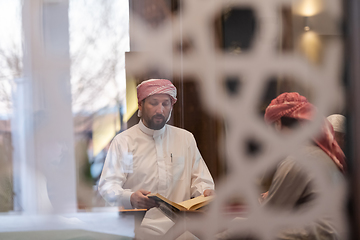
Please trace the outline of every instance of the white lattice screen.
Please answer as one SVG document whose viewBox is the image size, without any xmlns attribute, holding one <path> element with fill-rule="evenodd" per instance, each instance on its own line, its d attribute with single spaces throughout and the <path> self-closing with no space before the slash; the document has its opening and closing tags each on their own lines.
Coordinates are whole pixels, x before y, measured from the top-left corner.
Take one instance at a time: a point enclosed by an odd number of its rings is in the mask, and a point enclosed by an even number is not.
<svg viewBox="0 0 360 240">
<path fill-rule="evenodd" d="M 231 1 L 209 0 L 185 0 L 180 3 L 181 10 L 171 23 L 167 22 L 154 30 L 139 19 L 133 18 L 133 42 L 153 52 L 145 55 L 137 55 L 129 59 L 126 71 L 135 72 L 145 71 L 148 67 L 159 66 L 164 69 L 171 69 L 174 74 L 182 77 L 193 76 L 200 84 L 202 104 L 212 114 L 225 119 L 229 129 L 223 140 L 225 144 L 227 164 L 231 170 L 217 185 L 217 197 L 207 217 L 187 218 L 175 225 L 166 236 L 166 238 L 177 235 L 187 229 L 197 233 L 204 239 L 215 239 L 215 235 L 222 229 L 227 229 L 234 233 L 251 235 L 258 239 L 273 239 L 281 227 L 300 227 L 312 222 L 325 212 L 335 217 L 340 230 L 346 232 L 344 226 L 345 216 L 342 207 L 346 191 L 345 184 L 336 188 L 330 187 L 318 166 L 312 164 L 311 160 L 299 162 L 314 176 L 322 191 L 311 210 L 301 214 L 293 214 L 285 212 L 274 212 L 258 204 L 259 191 L 255 184 L 258 177 L 268 169 L 275 166 L 282 157 L 291 153 L 301 159 L 303 153 L 296 150 L 299 145 L 319 132 L 322 117 L 330 114 L 333 106 L 343 102 L 343 92 L 339 91 L 339 81 L 342 71 L 342 41 L 329 41 L 324 49 L 323 64 L 313 64 L 301 54 L 290 52 L 280 52 L 277 48 L 278 37 L 281 29 L 280 8 L 285 6 L 291 7 L 298 2 L 289 0 L 243 0 Z M 265 86 L 272 75 L 283 75 L 296 76 L 295 80 L 310 87 L 314 97 L 311 101 L 319 110 L 315 120 L 305 128 L 298 129 L 292 136 L 281 137 L 268 127 L 259 116 L 258 109 Z M 224 9 L 230 7 L 249 8 L 254 11 L 258 28 L 256 32 L 251 50 L 246 53 L 238 55 L 222 52 L 215 47 L 214 29 L 212 25 L 216 16 Z M 235 220 L 222 214 L 221 209 L 225 202 L 237 195 L 243 197 L 249 209 L 247 217 Z M 239 147 L 250 135 L 257 139 L 265 146 L 255 162 Z M 224 76 L 238 76 L 242 81 L 241 95 L 229 97 L 222 87 Z M 342 17 L 340 1 L 334 0 L 322 1 L 323 6 L 333 18 L 340 22 Z M 190 52 L 181 53 L 173 51 L 173 47 L 185 38 L 191 39 L 193 48 Z"/>
</svg>

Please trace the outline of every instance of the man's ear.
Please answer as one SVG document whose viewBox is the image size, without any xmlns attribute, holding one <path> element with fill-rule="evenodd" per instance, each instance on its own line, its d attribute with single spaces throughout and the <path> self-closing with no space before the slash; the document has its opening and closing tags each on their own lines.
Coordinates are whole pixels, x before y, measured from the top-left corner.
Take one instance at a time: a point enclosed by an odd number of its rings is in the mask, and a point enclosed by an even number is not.
<svg viewBox="0 0 360 240">
<path fill-rule="evenodd" d="M 142 106 L 143 108 L 144 101 L 140 101 L 142 102 L 138 103 L 138 107 L 141 112 L 142 110 Z"/>
</svg>

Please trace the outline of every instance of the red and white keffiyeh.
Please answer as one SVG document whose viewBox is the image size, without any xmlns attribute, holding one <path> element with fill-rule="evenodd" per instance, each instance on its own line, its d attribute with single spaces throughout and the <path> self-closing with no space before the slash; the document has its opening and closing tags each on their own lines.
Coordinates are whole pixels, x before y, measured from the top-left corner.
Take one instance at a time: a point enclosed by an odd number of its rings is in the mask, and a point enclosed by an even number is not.
<svg viewBox="0 0 360 240">
<path fill-rule="evenodd" d="M 172 105 L 176 104 L 177 98 L 176 99 L 177 92 L 176 88 L 172 83 L 172 82 L 166 79 L 152 79 L 144 81 L 142 83 L 137 86 L 137 90 L 138 104 L 140 105 L 141 101 L 146 98 L 152 95 L 157 94 L 167 94 L 170 96 Z"/>
<path fill-rule="evenodd" d="M 271 123 L 275 122 L 282 117 L 288 117 L 297 119 L 302 120 L 311 120 L 315 113 L 316 109 L 312 104 L 308 102 L 306 98 L 295 92 L 288 93 L 286 92 L 273 99 L 269 105 L 266 109 L 264 118 L 266 122 Z M 330 157 L 342 172 L 345 172 L 346 167 L 345 156 L 343 152 L 336 141 L 334 136 L 334 132 L 333 128 L 328 120 L 324 117 L 324 123 L 321 136 L 320 138 L 314 139 L 315 143 Z"/>
</svg>

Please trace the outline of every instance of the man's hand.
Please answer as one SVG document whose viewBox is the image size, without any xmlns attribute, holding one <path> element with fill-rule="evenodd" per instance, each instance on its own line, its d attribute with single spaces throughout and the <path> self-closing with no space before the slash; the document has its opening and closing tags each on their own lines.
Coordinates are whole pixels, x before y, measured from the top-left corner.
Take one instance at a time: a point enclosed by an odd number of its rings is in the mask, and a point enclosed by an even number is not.
<svg viewBox="0 0 360 240">
<path fill-rule="evenodd" d="M 212 189 L 207 189 L 205 190 L 204 190 L 203 194 L 205 197 L 215 195 L 215 191 Z"/>
<path fill-rule="evenodd" d="M 141 189 L 132 194 L 130 198 L 131 203 L 134 208 L 141 209 L 149 209 L 153 207 L 157 207 L 158 205 L 153 199 L 149 199 L 146 195 L 150 193 L 151 192 Z"/>
<path fill-rule="evenodd" d="M 261 194 L 261 197 L 259 198 L 259 202 L 262 203 L 267 199 L 269 191 L 266 192 Z"/>
</svg>

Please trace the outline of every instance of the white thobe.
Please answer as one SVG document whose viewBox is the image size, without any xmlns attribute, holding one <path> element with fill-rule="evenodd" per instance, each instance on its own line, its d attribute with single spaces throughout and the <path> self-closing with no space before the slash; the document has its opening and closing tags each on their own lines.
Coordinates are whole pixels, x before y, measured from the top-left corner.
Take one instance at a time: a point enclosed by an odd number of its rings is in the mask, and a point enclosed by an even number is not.
<svg viewBox="0 0 360 240">
<path fill-rule="evenodd" d="M 206 165 L 200 154 L 193 136 L 190 132 L 167 124 L 160 130 L 153 130 L 148 128 L 140 121 L 137 125 L 117 135 L 113 140 L 110 146 L 105 162 L 99 184 L 99 191 L 106 201 L 113 205 L 123 206 L 125 208 L 132 208 L 130 197 L 132 193 L 140 189 L 144 189 L 153 193 L 159 193 L 174 202 L 181 202 L 200 195 L 207 189 L 214 189 L 214 182 Z M 143 223 L 149 224 L 154 226 L 158 225 L 162 225 L 166 228 L 164 223 L 160 224 L 155 224 L 155 218 L 158 222 L 165 221 L 164 216 L 156 209 L 152 209 L 147 212 Z M 165 233 L 167 229 L 156 229 L 156 231 Z"/>
</svg>

